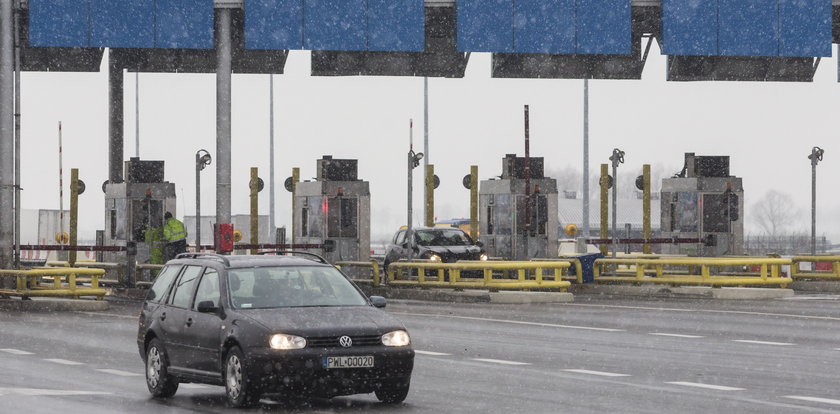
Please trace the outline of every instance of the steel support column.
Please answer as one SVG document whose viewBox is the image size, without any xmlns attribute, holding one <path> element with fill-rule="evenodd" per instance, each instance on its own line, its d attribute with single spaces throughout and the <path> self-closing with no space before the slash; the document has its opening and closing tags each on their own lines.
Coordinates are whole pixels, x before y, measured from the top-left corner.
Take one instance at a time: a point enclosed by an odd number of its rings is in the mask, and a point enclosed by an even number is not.
<svg viewBox="0 0 840 414">
<path fill-rule="evenodd" d="M 217 57 L 216 88 L 216 111 L 217 115 L 216 126 L 216 222 L 220 224 L 227 224 L 231 222 L 231 72 L 232 50 L 231 27 L 231 9 L 222 8 L 217 10 L 217 36 L 216 43 Z"/>
<path fill-rule="evenodd" d="M 13 88 L 14 84 L 13 17 L 13 0 L 0 0 L 0 247 L 0 268 L 9 269 L 13 264 L 13 250 L 15 218 L 14 209 L 14 166 L 15 162 L 14 135 L 14 93 Z"/>
<path fill-rule="evenodd" d="M 109 122 L 108 126 L 109 130 L 109 181 L 114 183 L 123 181 L 124 141 L 124 118 L 123 111 L 124 99 L 123 95 L 124 81 L 124 76 L 123 69 L 109 52 Z"/>
</svg>

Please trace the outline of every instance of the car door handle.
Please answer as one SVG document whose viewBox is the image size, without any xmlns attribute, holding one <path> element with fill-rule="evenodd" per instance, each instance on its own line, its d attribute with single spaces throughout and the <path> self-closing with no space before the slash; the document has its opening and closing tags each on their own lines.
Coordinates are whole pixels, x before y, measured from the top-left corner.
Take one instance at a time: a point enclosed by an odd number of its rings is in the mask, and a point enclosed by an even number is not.
<svg viewBox="0 0 840 414">
<path fill-rule="evenodd" d="M 186 326 L 189 327 L 193 324 L 193 320 L 192 318 L 188 318 L 186 321 Z"/>
<path fill-rule="evenodd" d="M 160 315 L 160 320 L 163 321 L 166 319 L 166 314 L 165 312 Z"/>
</svg>

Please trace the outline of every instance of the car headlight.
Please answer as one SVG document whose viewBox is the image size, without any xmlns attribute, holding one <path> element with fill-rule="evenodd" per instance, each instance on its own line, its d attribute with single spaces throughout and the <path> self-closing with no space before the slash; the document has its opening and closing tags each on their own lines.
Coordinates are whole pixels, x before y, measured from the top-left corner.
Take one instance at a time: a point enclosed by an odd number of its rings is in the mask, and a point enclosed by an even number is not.
<svg viewBox="0 0 840 414">
<path fill-rule="evenodd" d="M 428 259 L 434 262 L 441 262 L 442 260 L 440 256 L 436 254 L 432 253 L 430 253 L 428 257 Z"/>
<path fill-rule="evenodd" d="M 306 345 L 306 339 L 298 336 L 283 334 L 273 334 L 270 339 L 269 344 L 272 349 L 280 350 L 303 349 Z"/>
<path fill-rule="evenodd" d="M 487 261 L 489 258 L 487 254 L 486 253 L 482 253 L 480 256 L 480 260 L 483 261 Z"/>
<path fill-rule="evenodd" d="M 407 346 L 411 343 L 409 334 L 403 330 L 396 330 L 382 335 L 381 340 L 383 345 L 396 347 L 399 346 Z"/>
</svg>

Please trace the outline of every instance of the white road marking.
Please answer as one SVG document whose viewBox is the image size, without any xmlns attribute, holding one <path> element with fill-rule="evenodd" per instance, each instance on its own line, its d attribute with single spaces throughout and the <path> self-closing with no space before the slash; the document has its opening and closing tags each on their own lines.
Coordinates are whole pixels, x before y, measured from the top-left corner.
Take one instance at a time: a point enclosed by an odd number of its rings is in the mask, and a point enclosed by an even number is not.
<svg viewBox="0 0 840 414">
<path fill-rule="evenodd" d="M 792 343 L 772 342 L 765 341 L 747 340 L 732 340 L 735 342 L 754 344 L 766 345 L 783 346 L 789 346 L 796 345 Z"/>
<path fill-rule="evenodd" d="M 15 394 L 29 396 L 66 396 L 99 395 L 109 395 L 113 394 L 109 392 L 89 391 L 59 390 L 26 388 L 25 388 L 0 388 L 0 395 L 7 394 Z"/>
<path fill-rule="evenodd" d="M 829 320 L 840 321 L 840 317 L 818 316 L 802 315 L 778 313 L 745 311 L 721 310 L 691 309 L 687 308 L 644 307 L 636 306 L 612 305 L 579 304 L 569 303 L 561 306 L 576 307 L 592 307 L 601 308 L 624 309 L 676 312 L 712 313 L 723 314 L 733 314 L 750 315 L 765 316 L 782 317 L 798 319 Z"/>
<path fill-rule="evenodd" d="M 84 365 L 83 363 L 72 361 L 61 359 L 44 359 L 45 361 L 66 365 Z"/>
<path fill-rule="evenodd" d="M 33 355 L 33 353 L 16 349 L 0 349 L 0 351 L 11 354 L 16 355 Z"/>
<path fill-rule="evenodd" d="M 126 377 L 143 376 L 143 374 L 118 370 L 110 369 L 96 369 L 96 371 L 114 375 Z"/>
<path fill-rule="evenodd" d="M 659 336 L 673 337 L 686 338 L 693 338 L 691 339 L 698 338 L 703 338 L 703 336 L 693 335 L 678 334 L 666 333 L 649 333 L 650 335 Z"/>
<path fill-rule="evenodd" d="M 420 313 L 398 312 L 393 312 L 396 314 L 427 317 L 438 317 L 455 319 L 472 320 L 505 323 L 534 326 L 560 328 L 598 331 L 611 332 L 624 332 L 624 329 L 605 328 L 567 325 L 533 322 L 520 321 L 497 319 L 489 318 L 471 317 L 451 315 L 429 314 Z"/>
<path fill-rule="evenodd" d="M 526 365 L 532 365 L 529 363 L 510 361 L 505 360 L 491 359 L 473 358 L 472 360 L 477 361 L 484 362 L 501 364 L 506 365 L 515 365 L 519 366 Z"/>
<path fill-rule="evenodd" d="M 583 374 L 600 376 L 609 377 L 627 377 L 632 376 L 627 374 L 613 373 L 608 372 L 596 371 L 581 369 L 565 369 L 562 371 Z"/>
<path fill-rule="evenodd" d="M 449 356 L 452 354 L 446 353 L 437 352 L 429 351 L 415 350 L 416 355 L 417 354 L 433 356 Z"/>
<path fill-rule="evenodd" d="M 699 383 L 687 382 L 665 382 L 668 384 L 700 388 L 716 390 L 723 391 L 738 391 L 745 390 L 742 388 L 716 385 Z"/>
<path fill-rule="evenodd" d="M 840 400 L 823 398 L 814 397 L 800 396 L 788 395 L 790 396 L 783 396 L 783 398 L 793 399 L 805 401 L 823 403 L 827 404 L 840 405 Z"/>
</svg>

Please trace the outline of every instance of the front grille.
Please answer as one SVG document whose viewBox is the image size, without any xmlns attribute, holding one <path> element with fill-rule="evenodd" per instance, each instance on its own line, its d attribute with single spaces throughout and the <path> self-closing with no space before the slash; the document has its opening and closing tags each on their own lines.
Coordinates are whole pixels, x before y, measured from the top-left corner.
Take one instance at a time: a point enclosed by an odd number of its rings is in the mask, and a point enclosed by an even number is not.
<svg viewBox="0 0 840 414">
<path fill-rule="evenodd" d="M 306 338 L 308 347 L 321 347 L 325 348 L 340 347 L 339 340 L 340 336 L 333 336 L 331 337 L 314 337 Z M 349 336 L 352 340 L 352 348 L 356 347 L 381 345 L 381 335 L 360 335 L 358 336 Z"/>
</svg>

